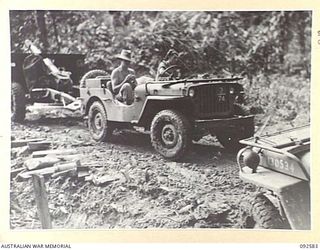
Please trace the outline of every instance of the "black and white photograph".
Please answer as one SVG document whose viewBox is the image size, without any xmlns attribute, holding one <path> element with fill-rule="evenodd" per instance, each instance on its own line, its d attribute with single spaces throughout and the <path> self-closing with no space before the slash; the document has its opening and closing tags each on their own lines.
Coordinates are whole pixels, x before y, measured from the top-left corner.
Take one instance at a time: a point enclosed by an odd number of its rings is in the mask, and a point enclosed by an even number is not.
<svg viewBox="0 0 320 250">
<path fill-rule="evenodd" d="M 311 230 L 313 221 L 310 194 L 310 120 L 311 56 L 312 10 L 226 11 L 94 10 L 10 10 L 8 12 L 10 22 L 11 82 L 11 158 L 9 199 L 10 204 L 9 223 L 10 230 L 79 229 L 157 229 L 274 230 Z"/>
</svg>

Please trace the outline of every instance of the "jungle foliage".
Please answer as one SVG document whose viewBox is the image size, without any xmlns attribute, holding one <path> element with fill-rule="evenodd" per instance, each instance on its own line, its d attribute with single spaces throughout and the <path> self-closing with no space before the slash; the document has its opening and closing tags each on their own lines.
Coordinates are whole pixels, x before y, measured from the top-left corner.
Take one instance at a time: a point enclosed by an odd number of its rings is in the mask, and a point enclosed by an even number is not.
<svg viewBox="0 0 320 250">
<path fill-rule="evenodd" d="M 133 53 L 134 64 L 132 65 L 138 76 L 145 75 L 154 76 L 159 62 L 171 47 L 181 53 L 180 57 L 181 69 L 183 77 L 191 77 L 196 75 L 207 74 L 214 76 L 244 76 L 246 83 L 246 92 L 250 94 L 247 102 L 251 105 L 253 113 L 274 113 L 274 109 L 281 120 L 292 121 L 299 115 L 303 115 L 302 122 L 309 120 L 310 100 L 311 11 L 236 11 L 219 12 L 151 11 L 20 11 L 10 11 L 11 44 L 12 52 L 24 52 L 24 39 L 30 39 L 43 51 L 49 53 L 75 53 L 86 54 L 86 62 L 89 69 L 102 69 L 110 72 L 117 64 L 113 57 L 124 49 L 130 49 Z"/>
<path fill-rule="evenodd" d="M 288 74 L 292 74 L 303 71 L 304 74 L 309 74 L 311 23 L 311 12 L 302 11 L 282 12 L 273 11 L 265 12 L 167 12 L 146 11 L 21 11 L 10 11 L 11 27 L 11 41 L 12 51 L 17 52 L 23 50 L 23 43 L 25 39 L 30 39 L 44 51 L 51 53 L 76 53 L 87 54 L 88 63 L 93 67 L 108 69 L 112 64 L 112 58 L 124 48 L 132 50 L 137 70 L 142 74 L 148 73 L 153 75 L 158 63 L 170 48 L 174 48 L 182 54 L 180 58 L 185 75 L 208 73 L 216 75 L 246 75 L 250 78 L 260 73 L 271 73 L 280 72 Z"/>
</svg>

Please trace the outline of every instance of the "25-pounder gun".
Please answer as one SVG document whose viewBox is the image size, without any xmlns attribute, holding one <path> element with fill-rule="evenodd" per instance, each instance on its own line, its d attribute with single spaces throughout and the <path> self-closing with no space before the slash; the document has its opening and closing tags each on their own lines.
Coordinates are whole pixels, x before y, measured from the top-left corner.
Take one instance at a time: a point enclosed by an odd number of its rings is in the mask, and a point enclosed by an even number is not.
<svg viewBox="0 0 320 250">
<path fill-rule="evenodd" d="M 26 111 L 26 104 L 38 104 L 29 107 L 35 109 L 43 108 L 62 109 L 76 110 L 80 108 L 80 103 L 77 99 L 79 92 L 78 86 L 73 83 L 78 83 L 84 71 L 84 55 L 66 54 L 43 54 L 31 41 L 27 40 L 24 44 L 30 53 L 11 53 L 11 73 L 12 77 L 11 100 L 12 121 L 20 122 L 24 120 Z"/>
</svg>

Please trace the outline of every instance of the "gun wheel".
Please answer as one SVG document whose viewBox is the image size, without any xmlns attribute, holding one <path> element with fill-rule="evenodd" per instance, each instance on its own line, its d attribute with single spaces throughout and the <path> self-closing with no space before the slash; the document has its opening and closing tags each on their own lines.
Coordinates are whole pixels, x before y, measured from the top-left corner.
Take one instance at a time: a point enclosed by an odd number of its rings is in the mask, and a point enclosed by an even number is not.
<svg viewBox="0 0 320 250">
<path fill-rule="evenodd" d="M 151 140 L 152 144 L 156 151 L 166 158 L 172 160 L 178 160 L 185 155 L 191 143 L 191 129 L 190 124 L 188 120 L 183 114 L 178 111 L 172 110 L 163 110 L 158 113 L 154 118 L 151 125 Z"/>
<path fill-rule="evenodd" d="M 26 108 L 26 104 L 25 91 L 21 84 L 14 82 L 13 82 L 11 86 L 11 120 L 15 122 L 22 122 L 25 118 Z"/>
<path fill-rule="evenodd" d="M 273 205 L 271 201 L 261 194 L 257 196 L 249 196 L 242 200 L 240 204 L 240 224 L 242 228 L 266 229 L 288 229 L 279 212 L 277 208 Z"/>
<path fill-rule="evenodd" d="M 104 141 L 108 141 L 112 135 L 113 130 L 108 121 L 107 120 L 107 114 L 102 104 L 102 103 L 96 101 L 90 106 L 88 118 L 88 124 L 89 130 L 91 135 L 94 140 L 100 142 Z"/>
</svg>

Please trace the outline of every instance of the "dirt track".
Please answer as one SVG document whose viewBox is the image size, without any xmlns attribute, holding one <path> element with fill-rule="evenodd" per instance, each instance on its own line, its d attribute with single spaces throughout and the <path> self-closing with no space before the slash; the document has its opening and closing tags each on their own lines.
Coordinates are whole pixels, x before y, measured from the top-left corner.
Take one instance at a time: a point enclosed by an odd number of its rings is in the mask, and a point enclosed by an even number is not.
<svg viewBox="0 0 320 250">
<path fill-rule="evenodd" d="M 111 143 L 97 143 L 92 140 L 84 123 L 80 118 L 53 118 L 34 116 L 28 115 L 25 124 L 12 124 L 12 135 L 15 139 L 44 138 L 52 142 L 54 149 L 74 148 L 81 154 L 80 160 L 83 165 L 90 164 L 90 170 L 95 176 L 106 175 L 115 180 L 102 187 L 75 177 L 62 176 L 55 178 L 46 179 L 50 211 L 54 228 L 191 228 L 195 227 L 214 228 L 239 228 L 238 217 L 238 203 L 242 196 L 256 189 L 251 185 L 243 183 L 239 178 L 236 162 L 236 155 L 225 151 L 213 137 L 203 138 L 200 142 L 193 145 L 191 152 L 183 161 L 178 163 L 165 160 L 155 152 L 151 145 L 148 135 L 124 131 L 115 133 Z M 32 228 L 41 228 L 37 215 L 32 183 L 31 179 L 20 183 L 17 178 L 11 181 L 11 198 L 10 221 L 11 229 Z M 20 167 L 24 160 L 31 157 L 28 153 L 19 156 L 18 149 L 12 149 L 12 169 Z"/>
</svg>

